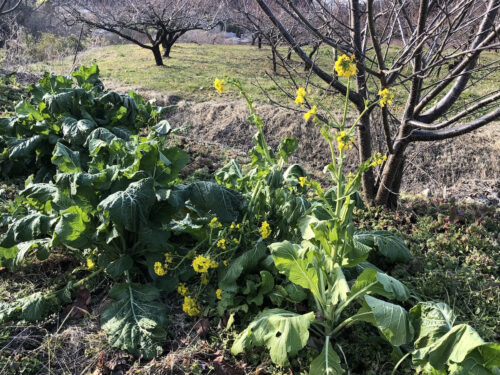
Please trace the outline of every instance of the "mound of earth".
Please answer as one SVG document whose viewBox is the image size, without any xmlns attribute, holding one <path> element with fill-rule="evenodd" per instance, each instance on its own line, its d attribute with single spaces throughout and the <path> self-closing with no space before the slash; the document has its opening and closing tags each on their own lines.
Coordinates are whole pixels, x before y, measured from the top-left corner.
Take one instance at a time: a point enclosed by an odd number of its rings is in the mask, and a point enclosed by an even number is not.
<svg viewBox="0 0 500 375">
<path fill-rule="evenodd" d="M 407 171 L 404 178 L 402 190 L 410 194 L 420 193 L 425 190 L 434 195 L 443 196 L 452 194 L 458 198 L 467 198 L 489 204 L 499 204 L 500 180 L 500 124 L 494 123 L 465 136 L 438 142 L 412 144 L 408 151 Z M 245 102 L 238 100 L 227 100 L 223 101 L 208 101 L 199 103 L 179 102 L 179 108 L 168 115 L 173 126 L 185 127 L 189 137 L 203 143 L 215 144 L 220 147 L 238 150 L 244 155 L 253 145 L 251 139 L 255 132 L 254 126 L 247 121 L 248 109 Z M 299 148 L 293 162 L 299 162 L 308 167 L 311 172 L 322 171 L 324 166 L 330 162 L 328 148 L 317 127 L 305 123 L 300 113 L 273 105 L 257 105 L 257 113 L 264 119 L 266 137 L 271 146 L 276 147 L 284 136 L 290 136 L 299 139 Z M 356 152 L 351 152 L 347 162 L 347 167 L 354 168 L 358 161 Z M 382 140 L 375 136 L 374 144 L 382 144 Z"/>
</svg>

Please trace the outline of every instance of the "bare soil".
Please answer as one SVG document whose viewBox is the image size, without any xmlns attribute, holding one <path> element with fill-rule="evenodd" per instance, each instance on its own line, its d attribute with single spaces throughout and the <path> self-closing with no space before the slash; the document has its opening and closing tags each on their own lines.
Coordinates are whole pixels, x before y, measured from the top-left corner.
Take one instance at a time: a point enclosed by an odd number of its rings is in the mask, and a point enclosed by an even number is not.
<svg viewBox="0 0 500 375">
<path fill-rule="evenodd" d="M 488 204 L 499 205 L 500 181 L 500 123 L 492 123 L 470 134 L 453 139 L 438 142 L 420 143 L 411 146 L 408 151 L 408 159 L 402 191 L 409 194 L 417 194 L 423 191 L 427 194 L 438 196 L 452 196 Z M 251 140 L 256 129 L 247 121 L 248 110 L 245 102 L 237 100 L 220 100 L 197 103 L 178 102 L 178 109 L 169 114 L 169 121 L 176 127 L 185 127 L 187 136 L 195 141 L 230 149 L 243 155 L 253 146 Z M 329 161 L 329 152 L 318 128 L 305 123 L 301 114 L 291 110 L 271 105 L 258 105 L 256 109 L 266 124 L 265 131 L 268 143 L 275 148 L 283 137 L 290 136 L 299 139 L 299 148 L 293 161 L 304 165 L 314 174 L 320 173 Z M 347 161 L 348 169 L 357 166 L 357 153 L 353 150 Z M 176 98 L 164 97 L 162 101 L 177 102 Z M 379 145 L 382 141 L 375 135 L 374 143 Z"/>
</svg>

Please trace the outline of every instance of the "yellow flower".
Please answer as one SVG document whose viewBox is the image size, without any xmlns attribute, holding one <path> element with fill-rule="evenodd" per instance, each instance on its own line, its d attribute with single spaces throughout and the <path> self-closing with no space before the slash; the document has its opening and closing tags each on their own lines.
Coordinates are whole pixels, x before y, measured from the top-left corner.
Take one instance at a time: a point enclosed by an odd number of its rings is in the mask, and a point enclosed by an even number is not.
<svg viewBox="0 0 500 375">
<path fill-rule="evenodd" d="M 217 91 L 221 93 L 223 93 L 225 89 L 224 82 L 224 80 L 219 80 L 217 77 L 214 82 L 214 86 Z"/>
<path fill-rule="evenodd" d="M 354 75 L 356 75 L 357 72 L 356 67 L 354 60 L 354 54 L 350 57 L 346 56 L 348 55 L 343 54 L 343 55 L 339 57 L 335 63 L 335 70 L 339 76 L 345 77 L 348 78 Z"/>
<path fill-rule="evenodd" d="M 210 221 L 209 226 L 209 227 L 213 228 L 217 228 L 222 226 L 223 225 L 219 222 L 217 217 L 215 217 Z"/>
<path fill-rule="evenodd" d="M 221 296 L 222 291 L 221 289 L 217 289 L 216 292 L 217 299 L 221 300 L 222 298 L 222 294 Z"/>
<path fill-rule="evenodd" d="M 393 103 L 392 99 L 394 99 L 394 94 L 387 89 L 387 88 L 383 88 L 385 89 L 379 91 L 378 94 L 380 97 L 379 101 L 381 106 L 382 107 L 384 107 L 386 105 L 392 105 Z"/>
<path fill-rule="evenodd" d="M 307 178 L 305 177 L 299 177 L 299 184 L 302 188 L 303 187 L 305 186 L 307 182 Z"/>
<path fill-rule="evenodd" d="M 372 156 L 372 161 L 370 164 L 370 166 L 375 167 L 378 165 L 380 165 L 385 161 L 387 160 L 387 156 L 385 155 L 381 156 L 383 155 L 379 152 Z"/>
<path fill-rule="evenodd" d="M 95 268 L 95 264 L 93 260 L 90 258 L 86 258 L 87 267 L 89 270 L 93 270 Z"/>
<path fill-rule="evenodd" d="M 159 276 L 164 276 L 166 273 L 165 269 L 163 267 L 162 263 L 158 262 L 155 262 L 154 265 L 154 272 Z"/>
<path fill-rule="evenodd" d="M 182 295 L 180 296 L 185 296 L 189 294 L 189 290 L 186 284 L 184 283 L 179 283 L 177 289 L 178 294 Z"/>
<path fill-rule="evenodd" d="M 314 119 L 316 115 L 317 111 L 317 106 L 315 105 L 313 105 L 313 108 L 306 113 L 305 112 L 304 117 L 305 121 L 309 121 L 311 118 L 312 117 Z"/>
<path fill-rule="evenodd" d="M 168 264 L 173 262 L 173 256 L 169 253 L 168 252 L 164 254 L 165 256 L 165 263 Z"/>
<path fill-rule="evenodd" d="M 354 139 L 349 136 L 345 131 L 341 131 L 335 136 L 337 140 L 338 144 L 338 149 L 341 150 L 345 150 L 352 149 L 353 147 Z"/>
<path fill-rule="evenodd" d="M 263 221 L 261 225 L 260 232 L 263 239 L 265 239 L 269 237 L 272 231 L 269 224 L 268 225 L 267 221 Z"/>
<path fill-rule="evenodd" d="M 201 255 L 199 255 L 194 259 L 192 263 L 194 271 L 200 273 L 206 273 L 210 267 L 210 259 L 205 257 Z"/>
<path fill-rule="evenodd" d="M 195 299 L 185 295 L 184 300 L 183 307 L 183 311 L 188 315 L 192 317 L 193 316 L 197 316 L 200 312 L 198 305 Z"/>
<path fill-rule="evenodd" d="M 228 260 L 224 260 L 223 263 L 225 267 L 226 265 L 226 268 L 229 264 Z"/>
<path fill-rule="evenodd" d="M 210 262 L 210 266 L 209 264 L 210 268 L 216 269 L 217 267 L 218 269 L 218 263 L 216 261 L 212 260 Z"/>
<path fill-rule="evenodd" d="M 208 285 L 209 281 L 209 278 L 207 273 L 205 273 L 201 275 L 201 281 L 203 285 Z"/>
<path fill-rule="evenodd" d="M 221 239 L 217 242 L 217 247 L 218 247 L 224 250 L 226 249 L 226 240 L 223 238 Z"/>
<path fill-rule="evenodd" d="M 295 103 L 299 105 L 299 104 L 303 104 L 305 101 L 306 91 L 304 88 L 300 87 L 296 92 L 296 96 Z"/>
<path fill-rule="evenodd" d="M 238 244 L 239 242 L 240 241 L 236 238 L 233 238 L 233 243 Z"/>
</svg>

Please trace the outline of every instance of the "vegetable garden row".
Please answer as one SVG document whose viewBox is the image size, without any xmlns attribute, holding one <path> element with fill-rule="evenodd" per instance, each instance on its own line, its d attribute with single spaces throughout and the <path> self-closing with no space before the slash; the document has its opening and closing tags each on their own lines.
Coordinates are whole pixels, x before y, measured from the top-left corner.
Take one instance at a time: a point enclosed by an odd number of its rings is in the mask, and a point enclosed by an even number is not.
<svg viewBox="0 0 500 375">
<path fill-rule="evenodd" d="M 54 249 L 62 249 L 79 260 L 86 271 L 83 278 L 49 294 L 37 293 L 10 303 L 0 302 L 0 323 L 15 320 L 38 321 L 68 305 L 78 288 L 94 278 L 105 277 L 113 281 L 108 298 L 113 301 L 101 315 L 101 325 L 111 345 L 148 360 L 162 354 L 169 325 L 169 309 L 163 300 L 178 301 L 189 318 L 218 315 L 228 317 L 228 325 L 239 332 L 230 349 L 235 356 L 258 347 L 267 347 L 272 362 L 284 366 L 309 344 L 318 352 L 308 366 L 310 375 L 346 373 L 349 360 L 337 341 L 352 324 L 371 324 L 393 348 L 394 374 L 402 363 L 410 363 L 418 372 L 429 374 L 500 374 L 500 344 L 485 342 L 468 324 L 456 324 L 452 309 L 444 303 L 419 301 L 406 286 L 367 259 L 383 259 L 382 265 L 408 262 L 412 257 L 403 240 L 388 231 L 358 231 L 353 221 L 354 209 L 363 205 L 359 192 L 362 173 L 385 162 L 385 156 L 377 154 L 346 176 L 343 172 L 344 155 L 352 148 L 356 123 L 347 124 L 347 100 L 342 118 L 323 123 L 317 119 L 319 102 L 304 117 L 313 126 L 320 126 L 333 160 L 324 170 L 331 177 L 332 187 L 326 189 L 297 164 L 290 165 L 289 159 L 297 147 L 297 140 L 285 137 L 275 151 L 265 142 L 264 125 L 240 82 L 229 79 L 216 81 L 215 88 L 222 93 L 228 85 L 241 92 L 249 106 L 249 121 L 256 127 L 250 165 L 241 166 L 234 159 L 214 174 L 216 182 L 200 181 L 185 184 L 178 175 L 189 160 L 186 151 L 165 145 L 173 130 L 162 115 L 172 108 L 156 106 L 134 93 L 124 95 L 105 90 L 99 78 L 97 64 L 73 72 L 73 77 L 45 74 L 38 84 L 29 87 L 30 97 L 17 105 L 15 115 L 0 119 L 0 171 L 4 177 L 28 175 L 24 189 L 10 211 L 1 214 L 8 227 L 0 242 L 0 266 L 16 269 L 32 259 L 46 260 Z M 391 105 L 391 93 L 386 89 L 370 105 Z M 337 69 L 349 79 L 352 61 L 340 58 Z M 296 103 L 301 106 L 309 94 L 302 88 L 297 93 Z M 308 311 L 296 312 L 299 304 Z"/>
</svg>

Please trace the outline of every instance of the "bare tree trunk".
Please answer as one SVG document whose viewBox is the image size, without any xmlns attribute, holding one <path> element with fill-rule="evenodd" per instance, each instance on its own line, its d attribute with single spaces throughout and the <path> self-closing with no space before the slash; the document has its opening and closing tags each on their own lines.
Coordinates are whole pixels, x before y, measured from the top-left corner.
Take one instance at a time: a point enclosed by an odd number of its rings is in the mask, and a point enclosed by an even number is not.
<svg viewBox="0 0 500 375">
<path fill-rule="evenodd" d="M 276 46 L 274 45 L 271 46 L 272 51 L 272 55 L 273 73 L 276 74 L 277 72 L 277 57 Z"/>
<path fill-rule="evenodd" d="M 160 46 L 161 45 L 157 44 L 152 47 L 152 51 L 154 55 L 156 65 L 159 66 L 164 66 L 162 56 L 160 49 Z"/>
<path fill-rule="evenodd" d="M 262 47 L 262 37 L 259 35 L 257 38 L 258 44 L 258 48 L 261 49 Z"/>
</svg>

